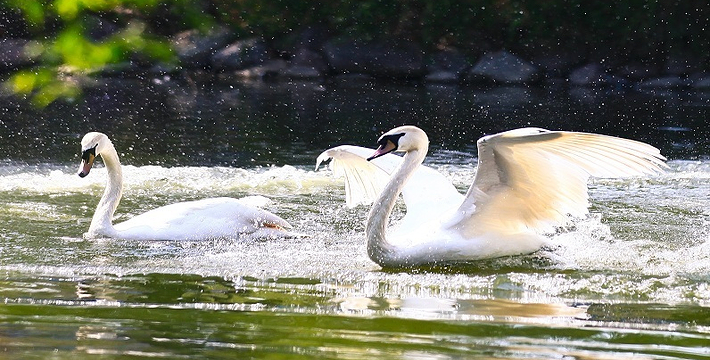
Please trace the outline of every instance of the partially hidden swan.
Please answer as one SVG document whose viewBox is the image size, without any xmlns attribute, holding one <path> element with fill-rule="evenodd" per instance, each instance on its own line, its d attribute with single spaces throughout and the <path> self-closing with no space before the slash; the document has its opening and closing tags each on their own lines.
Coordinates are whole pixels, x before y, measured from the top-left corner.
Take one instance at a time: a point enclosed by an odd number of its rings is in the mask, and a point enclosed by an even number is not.
<svg viewBox="0 0 710 360">
<path fill-rule="evenodd" d="M 247 237 L 252 238 L 274 238 L 292 236 L 288 231 L 292 226 L 278 216 L 249 204 L 250 198 L 238 199 L 223 197 L 176 203 L 151 210 L 116 225 L 112 225 L 112 218 L 122 196 L 123 178 L 118 155 L 110 139 L 104 133 L 90 132 L 85 135 L 81 141 L 82 161 L 78 175 L 83 178 L 88 175 L 97 156 L 101 156 L 108 172 L 107 185 L 99 202 L 91 222 L 88 232 L 84 234 L 84 238 L 113 238 L 133 240 L 198 240 Z"/>
<path fill-rule="evenodd" d="M 666 168 L 665 159 L 655 147 L 641 142 L 592 133 L 553 131 L 536 128 L 523 128 L 483 137 L 478 140 L 478 166 L 474 180 L 465 195 L 460 194 L 448 179 L 431 168 L 421 165 L 427 153 L 429 141 L 425 132 L 415 126 L 402 126 L 389 131 L 380 137 L 377 150 L 347 145 L 340 146 L 326 150 L 317 159 L 316 169 L 325 161 L 332 159 L 331 167 L 335 175 L 345 175 L 346 203 L 350 206 L 374 201 L 366 222 L 367 251 L 370 258 L 383 267 L 413 266 L 443 262 L 466 261 L 531 253 L 541 248 L 547 242 L 543 234 L 570 217 L 587 215 L 588 199 L 587 181 L 589 177 L 618 177 L 660 173 Z M 393 231 L 386 231 L 390 215 L 400 192 L 404 198 L 406 213 Z M 390 153 L 395 151 L 404 152 L 403 158 Z"/>
</svg>

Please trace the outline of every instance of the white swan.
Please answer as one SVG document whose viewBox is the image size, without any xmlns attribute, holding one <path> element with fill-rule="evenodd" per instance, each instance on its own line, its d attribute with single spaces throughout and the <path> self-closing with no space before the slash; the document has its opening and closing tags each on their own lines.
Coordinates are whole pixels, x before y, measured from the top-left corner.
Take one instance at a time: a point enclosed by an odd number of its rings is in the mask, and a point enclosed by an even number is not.
<svg viewBox="0 0 710 360">
<path fill-rule="evenodd" d="M 374 201 L 366 223 L 367 251 L 370 258 L 383 267 L 415 266 L 440 262 L 464 261 L 532 253 L 545 244 L 542 233 L 572 216 L 581 216 L 587 213 L 588 202 L 587 183 L 589 176 L 612 177 L 660 173 L 665 167 L 664 158 L 656 148 L 641 142 L 597 134 L 555 131 L 533 128 L 518 129 L 484 137 L 478 140 L 478 166 L 476 176 L 466 195 L 461 195 L 446 178 L 435 170 L 421 165 L 427 153 L 429 140 L 423 130 L 413 126 L 401 126 L 381 136 L 376 150 L 346 145 L 325 150 L 317 159 L 316 169 L 326 160 L 333 159 L 331 166 L 335 175 L 345 175 L 346 201 L 349 206 Z M 399 193 L 403 194 L 407 212 L 394 231 L 385 236 L 390 215 Z M 389 153 L 395 151 L 405 152 L 404 158 Z"/>
<path fill-rule="evenodd" d="M 250 205 L 256 197 L 239 199 L 223 197 L 177 203 L 154 209 L 113 226 L 112 218 L 121 198 L 123 178 L 118 155 L 112 143 L 106 135 L 98 132 L 89 132 L 81 140 L 82 162 L 78 175 L 83 178 L 89 174 L 95 158 L 101 156 L 107 169 L 108 176 L 107 185 L 95 211 L 89 230 L 84 234 L 84 238 L 99 238 L 103 237 L 134 240 L 197 240 L 244 237 L 255 238 L 292 236 L 287 230 L 291 228 L 290 224 L 274 214 Z"/>
</svg>

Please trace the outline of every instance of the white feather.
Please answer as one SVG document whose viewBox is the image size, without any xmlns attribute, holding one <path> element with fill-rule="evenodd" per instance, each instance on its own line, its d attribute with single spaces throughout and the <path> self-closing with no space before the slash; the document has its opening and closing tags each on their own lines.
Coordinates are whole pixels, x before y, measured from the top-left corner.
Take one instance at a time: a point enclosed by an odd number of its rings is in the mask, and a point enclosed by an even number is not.
<svg viewBox="0 0 710 360">
<path fill-rule="evenodd" d="M 428 140 L 425 133 L 412 125 L 389 130 L 380 140 L 397 139 L 397 150 L 406 152 L 404 159 L 388 154 L 369 162 L 364 160 L 376 150 L 347 146 L 338 147 L 326 151 L 318 157 L 318 164 L 332 157 L 334 173 L 345 176 L 347 198 L 350 204 L 369 202 L 377 191 L 379 196 L 370 212 L 367 229 L 369 256 L 383 266 L 409 266 L 442 261 L 463 261 L 534 252 L 546 241 L 540 234 L 572 216 L 582 216 L 587 213 L 588 203 L 587 183 L 589 176 L 607 177 L 636 176 L 662 172 L 667 167 L 658 149 L 641 142 L 597 134 L 555 131 L 532 128 L 523 128 L 481 138 L 478 142 L 478 173 L 464 198 L 445 177 L 431 168 L 420 166 L 428 148 Z M 385 227 L 396 197 L 402 191 L 408 211 L 398 226 L 385 237 Z M 388 183 L 382 186 L 384 174 L 391 176 Z M 376 162 L 384 158 L 383 165 Z"/>
<path fill-rule="evenodd" d="M 114 146 L 105 134 L 93 132 L 85 135 L 82 141 L 82 164 L 79 175 L 83 177 L 89 174 L 95 156 L 101 156 L 106 166 L 108 175 L 107 186 L 94 214 L 88 232 L 83 235 L 87 238 L 98 238 L 103 237 L 133 240 L 203 240 L 207 239 L 248 237 L 252 238 L 301 236 L 287 231 L 292 226 L 281 218 L 267 211 L 257 208 L 268 203 L 269 199 L 262 196 L 251 196 L 240 199 L 221 197 L 172 204 L 151 210 L 114 226 L 112 222 L 113 215 L 121 199 L 123 178 L 120 162 Z"/>
</svg>

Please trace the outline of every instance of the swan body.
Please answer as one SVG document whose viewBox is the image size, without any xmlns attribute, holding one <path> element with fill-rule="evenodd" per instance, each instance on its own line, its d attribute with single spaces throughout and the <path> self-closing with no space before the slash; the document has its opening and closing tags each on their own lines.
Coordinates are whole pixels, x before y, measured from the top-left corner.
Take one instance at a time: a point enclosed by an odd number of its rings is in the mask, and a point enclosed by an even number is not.
<svg viewBox="0 0 710 360">
<path fill-rule="evenodd" d="M 83 178 L 88 175 L 97 156 L 101 156 L 107 169 L 108 176 L 107 185 L 96 209 L 88 232 L 84 234 L 84 238 L 100 238 L 104 237 L 133 240 L 198 240 L 247 237 L 252 238 L 274 238 L 291 236 L 287 229 L 291 228 L 290 224 L 278 216 L 254 206 L 268 202 L 266 198 L 257 196 L 238 199 L 223 197 L 176 203 L 151 210 L 113 226 L 112 219 L 122 195 L 122 172 L 118 155 L 112 143 L 106 135 L 98 132 L 89 132 L 82 138 L 82 162 L 78 175 Z"/>
<path fill-rule="evenodd" d="M 573 216 L 587 215 L 588 201 L 588 177 L 617 177 L 661 173 L 666 166 L 658 149 L 642 142 L 597 134 L 546 130 L 537 128 L 523 128 L 483 137 L 478 140 L 478 168 L 473 182 L 465 195 L 459 193 L 452 183 L 435 170 L 421 165 L 428 150 L 428 139 L 423 130 L 413 126 L 402 126 L 389 131 L 380 137 L 377 150 L 347 145 L 340 146 L 326 150 L 318 157 L 316 167 L 330 158 L 333 174 L 345 176 L 346 204 L 350 206 L 373 202 L 366 224 L 367 249 L 369 257 L 381 266 L 388 267 L 414 266 L 442 262 L 467 261 L 531 253 L 543 246 L 547 240 L 542 234 Z M 408 211 L 396 228 L 388 232 L 387 227 L 391 212 L 401 192 Z M 391 153 L 396 151 L 405 152 L 403 158 Z"/>
</svg>

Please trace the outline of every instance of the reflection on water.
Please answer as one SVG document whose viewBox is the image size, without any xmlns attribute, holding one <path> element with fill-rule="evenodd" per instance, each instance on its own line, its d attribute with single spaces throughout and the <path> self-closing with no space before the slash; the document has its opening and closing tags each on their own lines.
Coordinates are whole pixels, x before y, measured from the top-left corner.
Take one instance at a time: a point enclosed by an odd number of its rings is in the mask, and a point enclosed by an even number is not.
<svg viewBox="0 0 710 360">
<path fill-rule="evenodd" d="M 382 358 L 409 358 L 415 354 L 423 358 L 453 358 L 490 355 L 494 358 L 604 358 L 619 359 L 633 355 L 638 358 L 701 358 L 708 355 L 706 308 L 692 305 L 602 303 L 594 304 L 532 303 L 499 299 L 451 299 L 432 297 L 370 297 L 329 298 L 341 289 L 314 280 L 291 278 L 267 281 L 243 279 L 232 282 L 212 277 L 147 274 L 120 278 L 104 277 L 100 280 L 58 281 L 43 277 L 45 295 L 57 300 L 15 300 L 0 308 L 0 336 L 10 355 L 55 353 L 58 348 L 61 354 L 119 355 L 145 357 L 214 357 L 233 356 L 241 351 L 247 356 L 299 356 L 367 359 L 376 354 Z M 72 283 L 91 290 L 92 295 L 81 300 L 62 300 Z M 110 301 L 97 298 L 111 292 L 120 298 Z"/>
<path fill-rule="evenodd" d="M 193 83 L 163 79 L 146 84 L 117 80 L 91 90 L 85 98 L 39 110 L 7 97 L 0 99 L 6 112 L 0 123 L 0 357 L 69 359 L 91 355 L 109 358 L 390 358 L 423 359 L 498 358 L 659 359 L 708 357 L 710 289 L 710 176 L 707 93 L 608 93 L 595 89 L 461 88 L 457 87 L 332 83 L 253 84 Z M 559 227 L 543 250 L 530 255 L 402 271 L 383 271 L 366 257 L 363 233 L 367 207 L 345 208 L 343 184 L 326 170 L 313 172 L 314 158 L 324 149 L 344 142 L 371 146 L 382 131 L 404 123 L 418 124 L 430 133 L 433 154 L 426 161 L 464 191 L 475 175 L 475 140 L 483 134 L 526 125 L 614 134 L 649 141 L 673 159 L 668 174 L 633 179 L 595 179 L 590 183 L 591 215 Z M 99 166 L 88 179 L 76 177 L 80 136 L 93 129 L 112 136 L 124 164 L 125 192 L 117 214 L 117 222 L 164 204 L 207 197 L 265 195 L 274 201 L 267 207 L 311 237 L 273 241 L 142 242 L 82 239 L 104 186 L 107 171 Z M 397 206 L 393 217 L 401 217 L 404 208 Z"/>
</svg>

